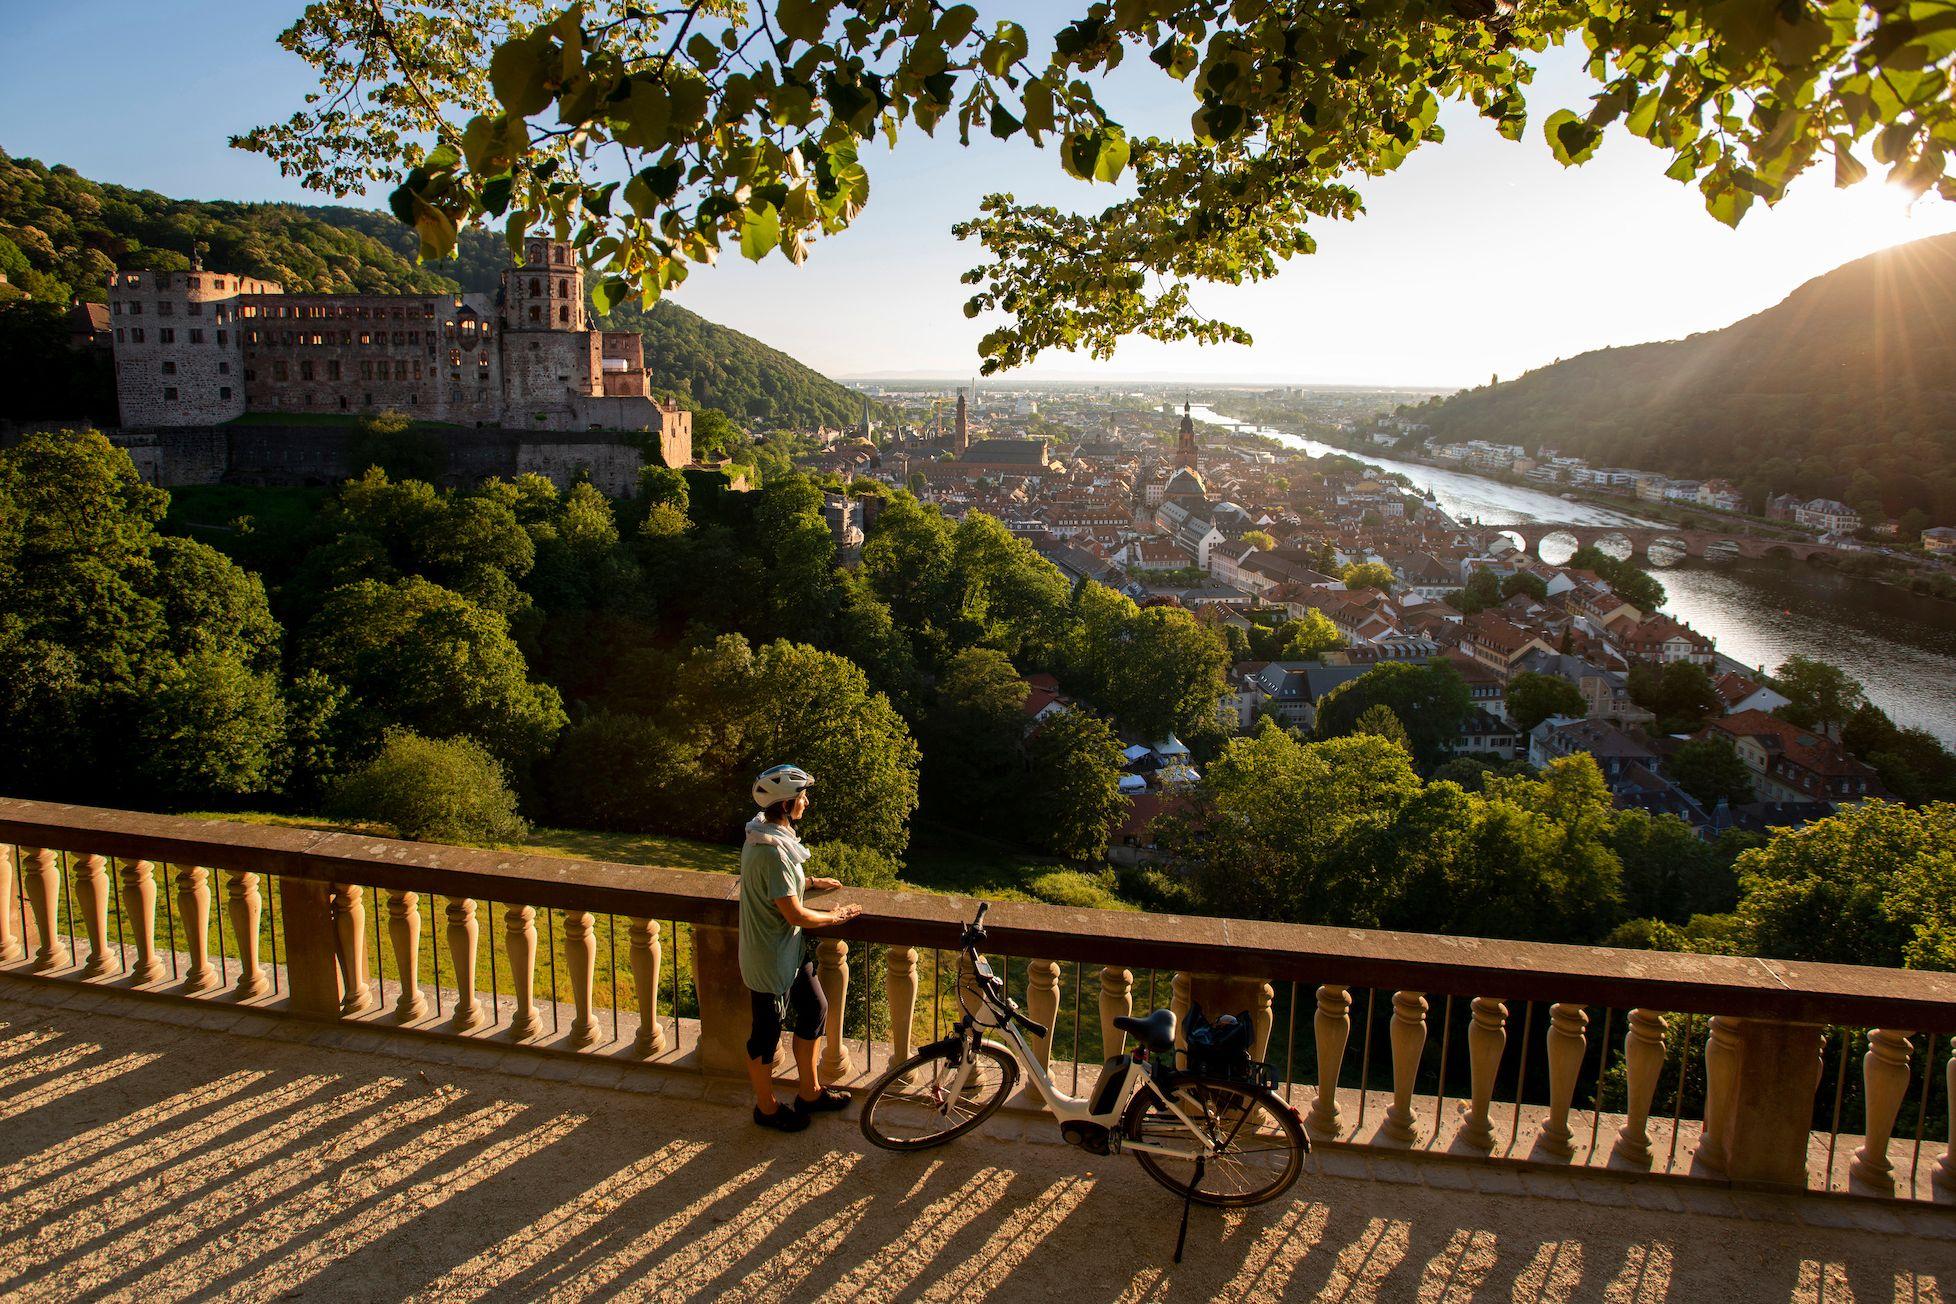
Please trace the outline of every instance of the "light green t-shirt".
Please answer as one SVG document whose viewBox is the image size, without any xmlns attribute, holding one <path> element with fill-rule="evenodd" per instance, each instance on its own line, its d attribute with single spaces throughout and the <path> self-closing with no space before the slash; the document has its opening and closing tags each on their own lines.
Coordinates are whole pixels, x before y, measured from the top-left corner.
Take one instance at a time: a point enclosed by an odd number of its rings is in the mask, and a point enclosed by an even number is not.
<svg viewBox="0 0 1956 1304">
<path fill-rule="evenodd" d="M 740 871 L 739 961 L 744 984 L 752 991 L 782 996 L 789 990 L 803 961 L 803 931 L 784 919 L 775 901 L 786 896 L 802 897 L 805 885 L 804 864 L 810 854 L 789 827 L 768 824 L 759 817 L 748 824 Z"/>
</svg>

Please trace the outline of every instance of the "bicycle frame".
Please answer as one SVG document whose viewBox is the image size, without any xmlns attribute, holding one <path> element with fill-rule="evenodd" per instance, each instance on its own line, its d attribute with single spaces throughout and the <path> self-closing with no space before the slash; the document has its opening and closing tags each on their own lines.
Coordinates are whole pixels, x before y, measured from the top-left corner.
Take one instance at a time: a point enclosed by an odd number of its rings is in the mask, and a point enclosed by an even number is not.
<svg viewBox="0 0 1956 1304">
<path fill-rule="evenodd" d="M 948 1115 L 949 1102 L 960 1099 L 976 1057 L 970 1052 L 984 1039 L 984 1030 L 998 1030 L 1011 1040 L 1009 1045 L 995 1047 L 1015 1054 L 1048 1109 L 1062 1126 L 1069 1122 L 1084 1122 L 1105 1128 L 1110 1137 L 1119 1137 L 1119 1123 L 1136 1094 L 1149 1090 L 1178 1119 L 1197 1144 L 1194 1149 L 1123 1138 L 1119 1142 L 1121 1148 L 1153 1153 L 1172 1158 L 1192 1160 L 1220 1153 L 1221 1146 L 1203 1133 L 1171 1096 L 1157 1085 L 1152 1064 L 1136 1061 L 1108 1110 L 1095 1114 L 1088 1099 L 1074 1097 L 1057 1088 L 1019 1026 L 1009 1018 L 999 1025 L 980 1024 L 967 1010 L 953 1034 L 964 1048 L 959 1067 L 946 1094 L 945 1111 Z M 980 973 L 990 978 L 989 967 L 974 953 Z"/>
</svg>

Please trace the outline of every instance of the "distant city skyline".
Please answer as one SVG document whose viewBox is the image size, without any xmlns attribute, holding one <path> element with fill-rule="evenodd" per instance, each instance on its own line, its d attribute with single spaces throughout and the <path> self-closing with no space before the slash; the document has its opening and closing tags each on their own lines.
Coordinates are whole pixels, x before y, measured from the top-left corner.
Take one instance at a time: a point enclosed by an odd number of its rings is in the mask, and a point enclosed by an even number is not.
<svg viewBox="0 0 1956 1304">
<path fill-rule="evenodd" d="M 1545 57 L 1531 97 L 1532 124 L 1522 143 L 1505 142 L 1464 107 L 1444 111 L 1449 140 L 1422 148 L 1393 176 L 1358 183 L 1370 211 L 1355 222 L 1314 226 L 1321 250 L 1258 287 L 1197 287 L 1197 307 L 1250 329 L 1255 347 L 1208 348 L 1130 339 L 1110 363 L 1059 353 L 990 383 L 1121 381 L 1295 384 L 1451 389 L 1503 378 L 1582 352 L 1717 329 L 1778 302 L 1805 281 L 1884 246 L 1956 230 L 1956 206 L 1930 197 L 1909 210 L 1902 195 L 1873 182 L 1840 193 L 1824 170 L 1805 177 L 1776 210 L 1756 210 L 1733 232 L 1707 216 L 1694 189 L 1663 178 L 1664 155 L 1618 130 L 1588 166 L 1565 171 L 1551 159 L 1537 126 L 1550 109 L 1583 102 L 1579 57 L 1562 50 Z M 305 191 L 263 159 L 227 148 L 228 135 L 291 113 L 311 84 L 309 70 L 274 42 L 299 5 L 106 1 L 84 6 L 16 6 L 0 61 L 0 149 L 73 167 L 87 177 L 186 199 L 345 203 Z M 959 276 L 981 254 L 948 233 L 988 192 L 1011 189 L 1023 200 L 1080 206 L 1106 204 L 1116 192 L 1065 179 L 1053 153 L 981 138 L 964 150 L 948 135 L 865 152 L 873 186 L 869 206 L 852 230 L 818 245 L 802 269 L 777 259 L 698 269 L 675 300 L 706 317 L 746 332 L 831 376 L 877 380 L 972 377 L 986 320 L 966 320 Z M 1149 77 L 1121 78 L 1106 99 L 1133 132 L 1186 130 L 1187 100 Z M 1025 15 L 1035 32 L 1052 23 L 1034 7 Z"/>
</svg>

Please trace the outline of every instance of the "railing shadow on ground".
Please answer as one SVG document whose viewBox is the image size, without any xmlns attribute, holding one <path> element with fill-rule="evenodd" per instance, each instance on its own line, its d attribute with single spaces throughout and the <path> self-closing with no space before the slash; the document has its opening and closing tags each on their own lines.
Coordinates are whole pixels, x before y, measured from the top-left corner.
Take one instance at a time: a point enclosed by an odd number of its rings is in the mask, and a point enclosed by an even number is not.
<svg viewBox="0 0 1956 1304">
<path fill-rule="evenodd" d="M 1761 1195 L 1688 1190 L 1661 1204 L 1648 1184 L 1591 1182 L 1609 1196 L 1527 1187 L 1511 1195 L 1309 1172 L 1286 1200 L 1241 1214 L 1198 1211 L 1185 1264 L 1168 1263 L 1179 1206 L 1120 1160 L 982 1135 L 915 1157 L 865 1150 L 847 1119 L 829 1119 L 793 1138 L 752 1131 L 730 1100 L 620 1091 L 153 1022 L 132 997 L 90 1011 L 28 1004 L 16 982 L 0 986 L 0 1294 L 25 1300 L 263 1298 L 513 1300 L 544 1297 L 799 1300 L 1062 1298 L 1072 1301 L 1314 1299 L 1936 1300 L 1956 1282 L 1956 1234 L 1923 1235 L 1947 1214 Z M 1839 1226 L 1817 1225 L 1812 1212 L 1845 1210 Z"/>
</svg>

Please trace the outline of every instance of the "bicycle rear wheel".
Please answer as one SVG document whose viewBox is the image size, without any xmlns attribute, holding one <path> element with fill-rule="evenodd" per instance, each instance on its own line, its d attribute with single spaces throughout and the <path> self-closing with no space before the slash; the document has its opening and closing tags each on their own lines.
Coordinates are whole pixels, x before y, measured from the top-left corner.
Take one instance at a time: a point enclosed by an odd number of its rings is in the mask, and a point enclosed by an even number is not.
<svg viewBox="0 0 1956 1304">
<path fill-rule="evenodd" d="M 1298 1178 L 1308 1143 L 1293 1113 L 1270 1091 L 1256 1086 L 1176 1074 L 1155 1083 L 1187 1119 L 1186 1123 L 1152 1091 L 1145 1089 L 1136 1093 L 1122 1120 L 1123 1135 L 1129 1140 L 1189 1149 L 1188 1158 L 1136 1149 L 1131 1152 L 1150 1175 L 1168 1189 L 1195 1202 L 1222 1207 L 1242 1207 L 1264 1203 L 1283 1195 Z M 1198 1167 L 1194 1154 L 1199 1140 L 1214 1143 Z"/>
<path fill-rule="evenodd" d="M 941 1044 L 925 1049 L 888 1071 L 871 1088 L 863 1104 L 860 1122 L 864 1138 L 881 1148 L 910 1152 L 944 1144 L 975 1128 L 996 1112 L 1016 1087 L 1020 1069 L 1011 1054 L 993 1044 L 981 1042 L 972 1051 L 973 1060 L 962 1090 L 953 1097 L 952 1090 L 961 1066 L 953 1060 L 956 1044 Z"/>
</svg>

